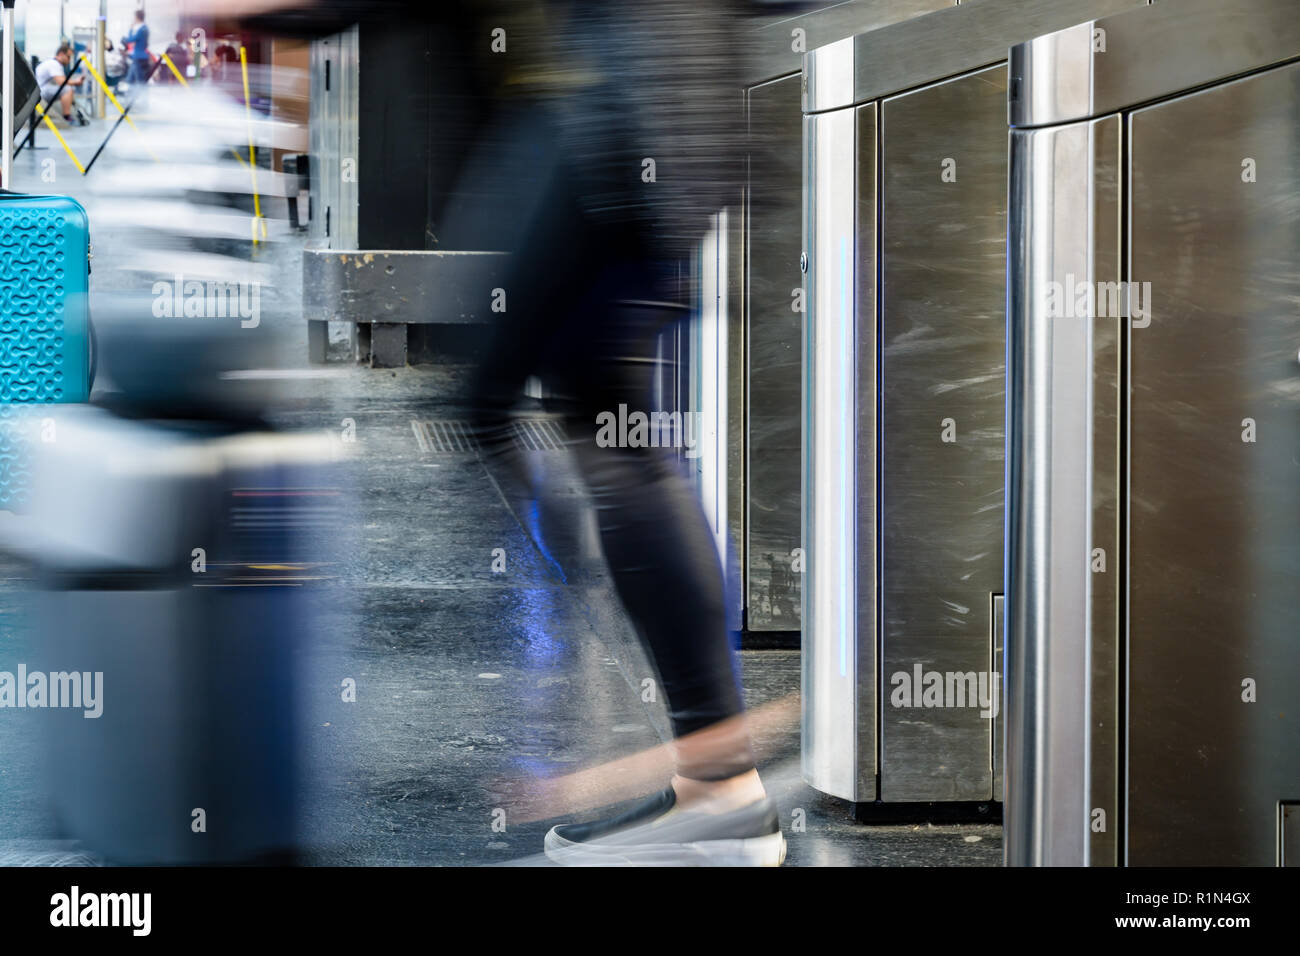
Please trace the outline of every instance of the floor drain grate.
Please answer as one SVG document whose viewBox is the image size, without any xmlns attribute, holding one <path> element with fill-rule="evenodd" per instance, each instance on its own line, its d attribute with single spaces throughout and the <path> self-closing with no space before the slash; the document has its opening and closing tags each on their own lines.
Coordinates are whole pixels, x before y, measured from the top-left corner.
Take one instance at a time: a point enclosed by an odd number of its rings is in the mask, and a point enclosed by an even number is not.
<svg viewBox="0 0 1300 956">
<path fill-rule="evenodd" d="M 540 451 L 563 449 L 566 440 L 565 435 L 558 421 L 550 419 L 522 419 L 514 423 L 515 440 L 519 447 L 528 450 Z"/>
<path fill-rule="evenodd" d="M 457 420 L 411 420 L 411 426 L 421 453 L 438 455 L 461 454 L 475 454 L 479 449 L 479 443 L 469 422 Z M 519 419 L 510 423 L 510 432 L 515 446 L 521 450 L 541 451 L 562 450 L 566 443 L 565 434 L 559 422 L 553 419 Z"/>
<path fill-rule="evenodd" d="M 411 425 L 421 452 L 428 454 L 441 454 L 476 453 L 478 446 L 469 422 L 453 420 L 412 420 Z"/>
</svg>

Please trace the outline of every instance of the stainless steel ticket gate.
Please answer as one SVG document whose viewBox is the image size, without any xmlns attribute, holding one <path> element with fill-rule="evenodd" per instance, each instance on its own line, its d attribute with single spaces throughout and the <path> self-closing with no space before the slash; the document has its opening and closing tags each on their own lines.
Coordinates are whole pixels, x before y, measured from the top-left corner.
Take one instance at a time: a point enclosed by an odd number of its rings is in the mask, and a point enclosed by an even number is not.
<svg viewBox="0 0 1300 956">
<path fill-rule="evenodd" d="M 1097 15 L 1134 7 L 1146 0 L 978 0 L 828 44 L 807 54 L 803 71 L 805 335 L 803 349 L 803 775 L 815 788 L 859 804 L 980 803 L 1001 800 L 1000 629 L 1003 564 L 1007 166 L 1007 49 L 1013 44 Z"/>
<path fill-rule="evenodd" d="M 715 257 L 719 266 L 715 292 L 720 322 L 706 330 L 723 338 L 711 347 L 722 360 L 718 383 L 700 375 L 704 393 L 720 396 L 718 407 L 698 409 L 707 423 L 717 414 L 716 432 L 724 437 L 722 468 L 725 485 L 709 515 L 715 521 L 724 510 L 739 577 L 728 591 L 730 617 L 742 620 L 745 631 L 764 640 L 797 641 L 800 624 L 801 559 L 800 452 L 801 340 L 804 307 L 801 271 L 801 72 L 804 53 L 821 45 L 956 4 L 954 0 L 824 0 L 823 6 L 795 16 L 784 13 L 757 18 L 736 35 L 745 64 L 743 96 L 751 146 L 745 195 L 702 247 L 703 258 Z"/>
<path fill-rule="evenodd" d="M 1300 12 L 1293 0 L 1168 0 L 1041 37 L 1012 49 L 1009 280 L 1009 490 L 1006 859 L 1011 864 L 1300 865 L 1300 365 Z"/>
</svg>

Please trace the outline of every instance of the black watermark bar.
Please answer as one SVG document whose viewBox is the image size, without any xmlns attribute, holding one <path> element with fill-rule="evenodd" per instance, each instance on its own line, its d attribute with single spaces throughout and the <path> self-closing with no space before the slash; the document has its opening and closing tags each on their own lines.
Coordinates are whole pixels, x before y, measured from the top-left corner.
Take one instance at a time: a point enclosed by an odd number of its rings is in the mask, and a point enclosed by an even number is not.
<svg viewBox="0 0 1300 956">
<path fill-rule="evenodd" d="M 818 868 L 771 871 L 630 870 L 619 874 L 583 868 L 543 874 L 534 868 L 488 867 L 451 871 L 425 868 L 48 868 L 0 868 L 0 922 L 7 942 L 76 936 L 75 945 L 202 942 L 339 943 L 399 934 L 428 946 L 455 945 L 471 927 L 526 936 L 569 932 L 639 948 L 654 927 L 691 926 L 693 937 L 713 923 L 731 933 L 760 929 L 801 939 L 800 949 L 847 934 L 914 953 L 972 933 L 993 949 L 1006 942 L 1134 936 L 1179 941 L 1197 937 L 1228 945 L 1255 931 L 1272 938 L 1294 926 L 1297 880 L 1293 869 L 1190 869 Z M 893 935 L 903 925 L 922 933 L 911 945 Z"/>
</svg>

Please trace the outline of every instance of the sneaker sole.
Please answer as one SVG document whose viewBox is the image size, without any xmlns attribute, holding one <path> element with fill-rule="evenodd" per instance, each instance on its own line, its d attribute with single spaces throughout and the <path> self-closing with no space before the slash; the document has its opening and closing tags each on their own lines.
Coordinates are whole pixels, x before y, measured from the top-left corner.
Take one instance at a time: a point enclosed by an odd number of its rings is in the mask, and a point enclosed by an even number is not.
<svg viewBox="0 0 1300 956">
<path fill-rule="evenodd" d="M 574 843 L 557 834 L 553 828 L 546 836 L 544 844 L 546 856 L 554 863 L 569 866 L 591 866 L 778 867 L 785 861 L 787 847 L 784 835 L 779 832 L 756 838 L 704 841 L 689 843 L 624 845 L 592 843 Z"/>
</svg>

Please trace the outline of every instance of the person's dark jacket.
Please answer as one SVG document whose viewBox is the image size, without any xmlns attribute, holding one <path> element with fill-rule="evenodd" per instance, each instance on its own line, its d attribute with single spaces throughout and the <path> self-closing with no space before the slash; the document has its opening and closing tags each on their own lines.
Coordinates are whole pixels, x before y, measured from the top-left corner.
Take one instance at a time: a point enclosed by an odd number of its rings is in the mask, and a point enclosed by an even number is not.
<svg viewBox="0 0 1300 956">
<path fill-rule="evenodd" d="M 178 42 L 173 42 L 166 49 L 165 54 L 172 62 L 180 73 L 184 75 L 190 63 L 190 49 L 185 45 Z M 164 83 L 174 83 L 178 82 L 170 70 L 159 70 L 159 80 Z"/>
<path fill-rule="evenodd" d="M 704 232 L 713 213 L 739 200 L 744 164 L 744 135 L 740 33 L 755 8 L 745 0 L 445 0 L 433 4 L 403 0 L 320 0 L 312 8 L 254 19 L 248 26 L 265 32 L 317 36 L 338 32 L 352 22 L 438 22 L 466 38 L 449 46 L 466 51 L 462 62 L 441 62 L 442 72 L 467 71 L 497 99 L 528 97 L 552 106 L 560 119 L 564 153 L 580 186 L 579 200 L 592 218 L 643 228 L 666 255 L 685 255 Z M 505 29 L 506 53 L 491 52 L 492 30 Z"/>
<path fill-rule="evenodd" d="M 150 56 L 148 48 L 149 40 L 149 29 L 146 23 L 138 23 L 123 40 L 123 45 L 134 44 L 130 54 L 131 58 L 135 60 L 149 60 Z"/>
</svg>

